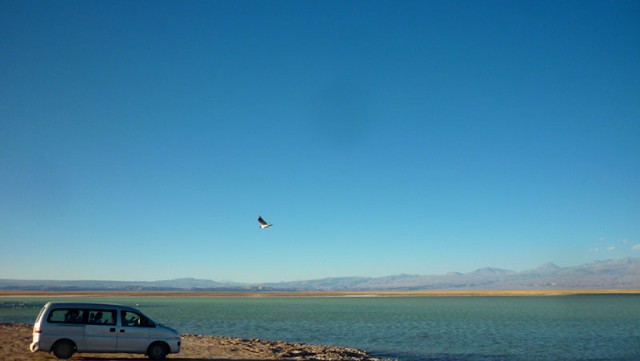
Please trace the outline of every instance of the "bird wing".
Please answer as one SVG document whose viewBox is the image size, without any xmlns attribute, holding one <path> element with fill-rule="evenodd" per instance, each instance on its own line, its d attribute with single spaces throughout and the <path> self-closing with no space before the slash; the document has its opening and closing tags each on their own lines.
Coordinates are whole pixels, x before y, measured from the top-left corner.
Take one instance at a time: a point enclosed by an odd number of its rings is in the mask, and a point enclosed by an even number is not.
<svg viewBox="0 0 640 361">
<path fill-rule="evenodd" d="M 258 218 L 258 222 L 263 225 L 267 225 L 268 224 L 260 215 Z"/>
</svg>

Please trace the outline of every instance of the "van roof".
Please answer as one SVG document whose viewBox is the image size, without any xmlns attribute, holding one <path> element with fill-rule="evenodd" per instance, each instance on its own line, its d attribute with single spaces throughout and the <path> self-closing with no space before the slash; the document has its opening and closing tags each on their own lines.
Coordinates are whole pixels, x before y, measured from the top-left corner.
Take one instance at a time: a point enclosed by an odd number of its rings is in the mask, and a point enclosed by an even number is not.
<svg viewBox="0 0 640 361">
<path fill-rule="evenodd" d="M 136 308 L 124 305 L 115 304 L 99 303 L 92 303 L 70 302 L 49 302 L 43 307 L 48 308 L 61 308 L 65 307 L 72 308 L 84 308 L 105 309 L 116 308 L 124 310 L 140 311 L 136 309 Z"/>
</svg>

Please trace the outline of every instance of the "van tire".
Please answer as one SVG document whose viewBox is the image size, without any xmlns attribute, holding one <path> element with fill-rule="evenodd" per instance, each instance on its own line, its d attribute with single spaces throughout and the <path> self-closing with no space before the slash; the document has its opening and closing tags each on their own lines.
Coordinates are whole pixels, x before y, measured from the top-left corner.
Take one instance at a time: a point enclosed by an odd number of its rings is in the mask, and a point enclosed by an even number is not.
<svg viewBox="0 0 640 361">
<path fill-rule="evenodd" d="M 75 353 L 76 349 L 76 345 L 72 341 L 68 340 L 59 340 L 53 345 L 52 350 L 55 357 L 59 359 L 67 359 L 71 357 Z"/>
<path fill-rule="evenodd" d="M 169 352 L 168 347 L 165 343 L 161 342 L 154 342 L 148 347 L 147 354 L 148 357 L 153 360 L 163 360 Z"/>
</svg>

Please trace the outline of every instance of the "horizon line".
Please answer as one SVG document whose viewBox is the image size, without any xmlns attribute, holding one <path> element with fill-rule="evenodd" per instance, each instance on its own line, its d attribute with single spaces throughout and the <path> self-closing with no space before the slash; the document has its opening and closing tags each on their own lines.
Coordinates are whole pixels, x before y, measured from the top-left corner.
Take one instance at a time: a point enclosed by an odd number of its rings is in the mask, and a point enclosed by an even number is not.
<svg viewBox="0 0 640 361">
<path fill-rule="evenodd" d="M 461 297 L 492 296 L 559 296 L 582 295 L 635 295 L 640 294 L 640 289 L 616 289 L 611 289 L 527 289 L 517 290 L 513 289 L 497 290 L 482 289 L 476 290 L 429 290 L 407 291 L 309 291 L 292 292 L 272 291 L 226 292 L 207 291 L 203 292 L 183 291 L 81 291 L 74 292 L 70 291 L 6 291 L 0 290 L 0 297 L 18 297 L 22 296 L 37 297 L 55 296 L 60 297 L 89 297 L 93 296 L 100 297 L 233 297 L 358 297 L 438 297 L 457 296 Z"/>
</svg>

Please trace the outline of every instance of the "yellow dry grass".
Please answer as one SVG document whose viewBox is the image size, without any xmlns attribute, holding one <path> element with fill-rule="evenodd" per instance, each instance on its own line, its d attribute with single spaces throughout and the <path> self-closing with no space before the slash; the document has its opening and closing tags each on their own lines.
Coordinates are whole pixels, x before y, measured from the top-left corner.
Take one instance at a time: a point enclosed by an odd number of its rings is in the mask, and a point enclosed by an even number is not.
<svg viewBox="0 0 640 361">
<path fill-rule="evenodd" d="M 435 297 L 458 296 L 539 296 L 578 295 L 589 295 L 640 294 L 640 289 L 564 289 L 562 290 L 433 290 L 411 291 L 369 291 L 347 292 L 184 292 L 180 291 L 172 292 L 167 291 L 121 292 L 97 292 L 93 291 L 81 292 L 54 292 L 32 291 L 0 291 L 0 297 L 71 297 L 75 296 L 84 297 Z"/>
</svg>

